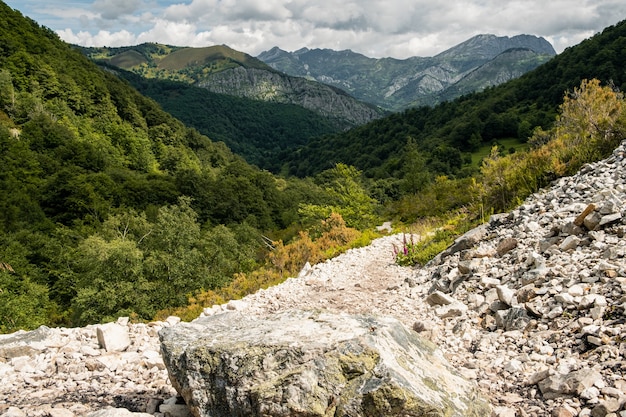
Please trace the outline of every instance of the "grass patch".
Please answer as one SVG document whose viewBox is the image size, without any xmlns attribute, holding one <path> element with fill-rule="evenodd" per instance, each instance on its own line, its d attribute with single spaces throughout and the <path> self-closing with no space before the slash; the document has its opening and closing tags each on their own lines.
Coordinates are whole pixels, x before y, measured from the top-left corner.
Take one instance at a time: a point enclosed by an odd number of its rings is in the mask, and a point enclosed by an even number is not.
<svg viewBox="0 0 626 417">
<path fill-rule="evenodd" d="M 522 142 L 516 138 L 507 138 L 505 139 L 500 139 L 489 144 L 481 146 L 479 149 L 471 154 L 471 166 L 476 168 L 480 167 L 482 160 L 490 155 L 493 146 L 497 145 L 502 155 L 508 154 L 521 151 L 525 151 L 529 149 L 528 143 Z"/>
</svg>

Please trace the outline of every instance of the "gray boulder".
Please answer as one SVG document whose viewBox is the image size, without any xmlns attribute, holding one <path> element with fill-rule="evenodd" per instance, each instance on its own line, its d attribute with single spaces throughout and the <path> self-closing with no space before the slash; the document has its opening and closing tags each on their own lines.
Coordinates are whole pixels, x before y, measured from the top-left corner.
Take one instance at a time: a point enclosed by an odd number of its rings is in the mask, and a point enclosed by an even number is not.
<svg viewBox="0 0 626 417">
<path fill-rule="evenodd" d="M 352 416 L 485 416 L 490 414 L 490 407 L 477 393 L 474 386 L 463 378 L 454 370 L 435 346 L 404 326 L 395 319 L 291 310 L 261 319 L 247 316 L 239 312 L 229 312 L 162 329 L 159 333 L 164 360 L 173 385 L 184 399 L 195 416 L 204 417 L 220 415 L 241 416 Z"/>
</svg>

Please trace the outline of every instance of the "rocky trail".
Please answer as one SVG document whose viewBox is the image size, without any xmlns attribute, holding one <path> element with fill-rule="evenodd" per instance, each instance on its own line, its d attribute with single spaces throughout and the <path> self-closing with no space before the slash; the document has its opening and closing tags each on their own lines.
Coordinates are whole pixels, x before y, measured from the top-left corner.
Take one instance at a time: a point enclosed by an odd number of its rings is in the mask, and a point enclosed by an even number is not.
<svg viewBox="0 0 626 417">
<path fill-rule="evenodd" d="M 459 374 L 477 385 L 493 406 L 493 416 L 626 417 L 626 172 L 625 149 L 622 144 L 609 159 L 586 166 L 576 175 L 556 181 L 552 186 L 532 196 L 513 212 L 492 216 L 489 222 L 467 233 L 423 268 L 400 267 L 394 264 L 393 247 L 402 245 L 403 235 L 390 235 L 313 267 L 305 267 L 299 277 L 225 305 L 206 308 L 202 316 L 217 316 L 229 310 L 256 318 L 287 310 L 315 310 L 395 317 L 408 328 L 435 343 Z M 117 323 L 74 329 L 47 329 L 0 336 L 0 415 L 8 417 L 37 416 L 132 416 L 131 412 L 175 416 L 188 414 L 184 404 L 178 404 L 160 355 L 159 329 L 178 325 L 174 316 L 163 323 L 133 324 L 122 318 Z"/>
</svg>

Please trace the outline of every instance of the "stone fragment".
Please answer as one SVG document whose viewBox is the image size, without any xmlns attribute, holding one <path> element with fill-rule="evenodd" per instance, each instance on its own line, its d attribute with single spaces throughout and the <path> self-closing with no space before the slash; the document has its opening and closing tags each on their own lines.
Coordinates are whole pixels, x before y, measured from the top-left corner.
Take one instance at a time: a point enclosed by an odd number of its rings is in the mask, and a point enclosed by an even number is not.
<svg viewBox="0 0 626 417">
<path fill-rule="evenodd" d="M 131 342 L 127 327 L 112 322 L 97 326 L 96 328 L 97 338 L 99 345 L 108 352 L 120 352 L 125 350 L 130 346 Z"/>
<path fill-rule="evenodd" d="M 535 286 L 531 284 L 523 287 L 518 290 L 517 289 L 516 295 L 517 301 L 522 304 L 527 302 L 531 300 L 537 296 L 536 290 Z"/>
<path fill-rule="evenodd" d="M 584 226 L 589 230 L 594 230 L 597 228 L 601 221 L 603 216 L 599 213 L 598 212 L 594 212 L 585 217 L 585 218 L 583 222 Z"/>
<path fill-rule="evenodd" d="M 512 289 L 505 285 L 499 285 L 495 287 L 498 295 L 498 299 L 502 302 L 510 306 L 514 305 L 515 290 Z"/>
<path fill-rule="evenodd" d="M 188 406 L 184 404 L 164 404 L 159 405 L 159 411 L 167 416 L 172 417 L 193 417 L 193 416 Z"/>
<path fill-rule="evenodd" d="M 620 212 L 610 214 L 602 217 L 599 222 L 598 227 L 602 227 L 608 225 L 609 225 L 618 221 L 621 220 L 622 216 Z"/>
<path fill-rule="evenodd" d="M 530 321 L 530 318 L 524 308 L 514 307 L 507 310 L 500 310 L 496 312 L 496 324 L 498 328 L 502 328 L 506 331 L 517 330 L 524 330 Z"/>
<path fill-rule="evenodd" d="M 127 409 L 123 408 L 108 408 L 89 413 L 86 417 L 154 417 L 153 415 L 141 412 L 132 412 Z"/>
<path fill-rule="evenodd" d="M 609 399 L 601 401 L 600 403 L 595 406 L 591 411 L 591 417 L 605 417 L 609 415 L 609 413 L 614 413 L 620 410 L 621 406 L 620 401 L 614 398 Z"/>
<path fill-rule="evenodd" d="M 498 256 L 502 256 L 507 253 L 516 248 L 518 244 L 518 243 L 517 239 L 511 237 L 501 240 L 500 242 L 496 248 L 496 252 Z"/>
<path fill-rule="evenodd" d="M 47 411 L 49 417 L 75 417 L 75 415 L 72 411 L 62 408 L 58 408 L 54 407 L 56 408 L 49 408 Z"/>
<path fill-rule="evenodd" d="M 442 306 L 436 309 L 436 313 L 440 318 L 444 318 L 455 317 L 461 316 L 467 312 L 468 308 L 465 304 L 457 301 L 447 305 Z"/>
<path fill-rule="evenodd" d="M 444 256 L 448 256 L 464 250 L 470 249 L 483 239 L 483 238 L 487 233 L 487 225 L 483 224 L 467 232 L 463 235 L 456 239 L 452 245 L 441 254 Z"/>
<path fill-rule="evenodd" d="M 583 284 L 575 284 L 577 285 L 572 285 L 567 291 L 571 296 L 575 297 L 579 297 L 584 295 L 586 286 Z"/>
<path fill-rule="evenodd" d="M 516 359 L 513 359 L 510 361 L 504 364 L 504 370 L 508 372 L 513 373 L 522 371 L 523 367 L 522 362 Z"/>
<path fill-rule="evenodd" d="M 574 412 L 564 407 L 558 407 L 551 411 L 551 417 L 573 417 L 575 416 Z"/>
<path fill-rule="evenodd" d="M 475 387 L 457 374 L 433 345 L 407 329 L 396 320 L 389 318 L 291 310 L 259 319 L 234 312 L 208 317 L 162 329 L 159 333 L 165 362 L 173 385 L 183 397 L 196 417 L 220 415 L 270 415 L 280 417 L 297 415 L 320 416 L 328 415 L 373 416 L 424 415 L 490 415 L 490 407 L 478 395 Z"/>
<path fill-rule="evenodd" d="M 226 305 L 226 309 L 230 311 L 243 310 L 245 309 L 246 305 L 245 301 L 241 300 L 230 300 Z"/>
<path fill-rule="evenodd" d="M 463 260 L 458 263 L 457 267 L 460 273 L 464 275 L 470 274 L 472 271 L 472 264 L 471 260 Z"/>
<path fill-rule="evenodd" d="M 391 221 L 386 221 L 381 225 L 377 226 L 376 229 L 377 231 L 383 233 L 381 232 L 388 233 L 392 233 L 393 230 Z"/>
<path fill-rule="evenodd" d="M 432 306 L 448 305 L 457 301 L 453 297 L 440 291 L 434 291 L 433 293 L 429 294 L 425 301 Z"/>
<path fill-rule="evenodd" d="M 8 408 L 8 409 L 3 415 L 2 413 L 2 417 L 26 417 L 26 413 L 24 413 L 21 409 L 17 407 L 12 406 Z"/>
<path fill-rule="evenodd" d="M 168 316 L 165 321 L 167 323 L 171 326 L 172 326 L 180 322 L 181 320 L 181 318 L 176 316 Z"/>
<path fill-rule="evenodd" d="M 494 407 L 493 414 L 492 412 L 492 417 L 516 417 L 516 412 L 514 408 L 502 406 L 497 406 L 499 407 Z"/>
<path fill-rule="evenodd" d="M 544 380 L 550 376 L 554 373 L 551 369 L 546 368 L 546 369 L 541 370 L 536 372 L 529 377 L 523 384 L 527 386 L 532 385 L 534 385 Z"/>
<path fill-rule="evenodd" d="M 558 294 L 554 297 L 556 301 L 562 304 L 569 305 L 574 304 L 575 300 L 573 296 L 566 292 Z"/>
<path fill-rule="evenodd" d="M 498 278 L 486 277 L 482 277 L 480 281 L 481 285 L 485 287 L 486 288 L 493 288 L 496 286 L 501 284 L 501 282 Z"/>
<path fill-rule="evenodd" d="M 580 240 L 577 236 L 571 235 L 567 236 L 559 246 L 559 250 L 566 252 L 572 250 L 574 250 L 580 244 Z"/>
<path fill-rule="evenodd" d="M 579 395 L 585 390 L 591 387 L 598 382 L 602 380 L 601 374 L 597 371 L 593 369 L 587 368 L 572 372 L 566 375 L 556 374 L 550 376 L 538 382 L 538 386 L 542 393 L 545 399 L 552 399 L 567 395 L 571 395 L 575 394 Z"/>
<path fill-rule="evenodd" d="M 40 353 L 46 346 L 46 341 L 55 337 L 53 330 L 44 325 L 30 332 L 20 331 L 7 335 L 0 335 L 0 358 L 9 359 L 24 356 L 34 357 Z"/>
</svg>

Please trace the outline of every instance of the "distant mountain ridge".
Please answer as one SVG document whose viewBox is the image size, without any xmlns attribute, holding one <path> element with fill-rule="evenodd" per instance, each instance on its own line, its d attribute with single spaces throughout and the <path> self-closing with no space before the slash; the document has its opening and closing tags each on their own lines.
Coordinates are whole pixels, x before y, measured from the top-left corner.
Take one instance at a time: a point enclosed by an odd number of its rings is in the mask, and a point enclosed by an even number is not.
<svg viewBox="0 0 626 417">
<path fill-rule="evenodd" d="M 258 55 L 259 59 L 278 71 L 314 80 L 341 88 L 359 99 L 392 111 L 398 111 L 418 105 L 432 105 L 444 100 L 451 99 L 470 91 L 480 90 L 517 77 L 551 59 L 556 53 L 551 44 L 543 38 L 530 35 L 519 35 L 511 37 L 485 34 L 476 36 L 433 57 L 413 57 L 403 60 L 391 58 L 372 58 L 347 50 L 313 49 L 303 48 L 294 52 L 288 52 L 275 47 Z"/>
<path fill-rule="evenodd" d="M 95 60 L 104 62 L 146 77 L 182 81 L 203 88 L 215 93 L 225 94 L 257 100 L 287 104 L 294 104 L 315 112 L 325 117 L 331 117 L 352 126 L 360 125 L 380 117 L 385 113 L 373 105 L 359 101 L 341 89 L 315 81 L 288 75 L 272 68 L 256 58 L 223 45 L 200 48 L 180 47 L 158 44 L 146 43 L 140 45 L 116 48 L 81 48 L 84 54 Z"/>
</svg>

